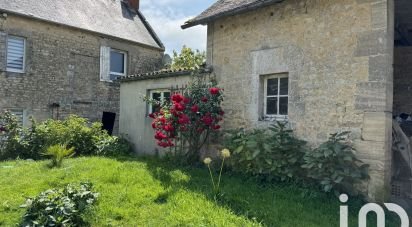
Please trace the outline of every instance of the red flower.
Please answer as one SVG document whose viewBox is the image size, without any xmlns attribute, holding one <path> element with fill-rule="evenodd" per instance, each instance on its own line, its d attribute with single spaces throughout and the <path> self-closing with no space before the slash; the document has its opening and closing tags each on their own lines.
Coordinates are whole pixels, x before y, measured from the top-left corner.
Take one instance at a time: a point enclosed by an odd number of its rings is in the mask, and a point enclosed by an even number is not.
<svg viewBox="0 0 412 227">
<path fill-rule="evenodd" d="M 215 125 L 211 127 L 215 130 L 218 130 L 222 127 L 219 125 Z"/>
<path fill-rule="evenodd" d="M 219 113 L 219 115 L 223 116 L 225 113 L 223 110 L 220 110 Z"/>
<path fill-rule="evenodd" d="M 160 140 L 167 139 L 167 136 L 160 131 L 156 131 L 155 135 L 155 139 Z"/>
<path fill-rule="evenodd" d="M 166 119 L 164 117 L 160 117 L 159 120 L 162 124 L 165 124 L 166 123 Z"/>
<path fill-rule="evenodd" d="M 174 105 L 175 110 L 178 111 L 183 111 L 185 108 L 183 105 L 177 102 L 175 102 Z"/>
<path fill-rule="evenodd" d="M 203 123 L 206 125 L 211 125 L 213 122 L 213 120 L 211 116 L 204 116 L 202 119 Z"/>
<path fill-rule="evenodd" d="M 155 114 L 154 113 L 150 113 L 149 116 L 149 117 L 154 119 L 155 118 Z"/>
<path fill-rule="evenodd" d="M 184 97 L 180 94 L 174 94 L 171 98 L 172 101 L 174 102 L 181 103 L 179 102 L 183 101 Z"/>
<path fill-rule="evenodd" d="M 183 132 L 188 130 L 186 126 L 187 125 L 184 125 L 180 126 L 180 131 L 184 131 Z"/>
<path fill-rule="evenodd" d="M 189 104 L 191 100 L 190 98 L 184 97 L 183 102 L 185 104 Z"/>
<path fill-rule="evenodd" d="M 156 122 L 154 120 L 152 123 L 152 128 L 155 129 L 157 128 Z"/>
<path fill-rule="evenodd" d="M 179 115 L 178 123 L 181 124 L 188 124 L 190 121 L 189 117 L 187 115 L 183 114 L 180 116 Z"/>
<path fill-rule="evenodd" d="M 208 98 L 207 97 L 203 97 L 202 96 L 201 101 L 206 103 L 207 101 L 208 103 Z"/>
<path fill-rule="evenodd" d="M 215 87 L 213 87 L 209 89 L 209 91 L 212 95 L 216 95 L 219 94 L 220 89 Z"/>
<path fill-rule="evenodd" d="M 193 105 L 191 108 L 191 112 L 195 113 L 199 112 L 199 108 L 198 105 Z"/>
<path fill-rule="evenodd" d="M 166 131 L 169 132 L 170 132 L 174 131 L 174 127 L 170 124 L 166 125 L 162 128 Z"/>
</svg>

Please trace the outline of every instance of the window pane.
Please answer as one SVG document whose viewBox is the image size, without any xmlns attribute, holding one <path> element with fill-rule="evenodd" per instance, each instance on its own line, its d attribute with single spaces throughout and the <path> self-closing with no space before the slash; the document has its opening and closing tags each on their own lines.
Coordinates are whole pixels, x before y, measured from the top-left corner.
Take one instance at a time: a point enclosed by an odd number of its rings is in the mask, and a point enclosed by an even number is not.
<svg viewBox="0 0 412 227">
<path fill-rule="evenodd" d="M 24 49 L 25 41 L 23 38 L 13 37 L 8 37 L 7 46 L 7 69 L 19 70 L 23 70 L 24 68 Z"/>
<path fill-rule="evenodd" d="M 159 92 L 155 92 L 157 93 L 152 93 L 152 99 L 159 101 L 160 101 L 161 97 L 161 93 Z"/>
<path fill-rule="evenodd" d="M 288 95 L 288 78 L 280 78 L 280 95 Z"/>
<path fill-rule="evenodd" d="M 123 75 L 124 71 L 124 54 L 116 51 L 111 51 L 110 58 L 110 70 L 111 72 L 122 73 Z"/>
<path fill-rule="evenodd" d="M 275 79 L 268 79 L 267 82 L 267 95 L 270 96 L 274 95 L 278 95 L 278 78 L 273 78 Z"/>
<path fill-rule="evenodd" d="M 164 101 L 165 101 L 169 102 L 170 100 L 170 96 L 171 98 L 170 93 L 171 92 L 164 92 Z"/>
<path fill-rule="evenodd" d="M 288 113 L 288 97 L 282 97 L 278 100 L 280 100 L 279 105 L 279 114 L 282 115 L 287 115 Z"/>
<path fill-rule="evenodd" d="M 267 109 L 266 114 L 269 115 L 277 115 L 277 98 L 267 98 Z"/>
</svg>

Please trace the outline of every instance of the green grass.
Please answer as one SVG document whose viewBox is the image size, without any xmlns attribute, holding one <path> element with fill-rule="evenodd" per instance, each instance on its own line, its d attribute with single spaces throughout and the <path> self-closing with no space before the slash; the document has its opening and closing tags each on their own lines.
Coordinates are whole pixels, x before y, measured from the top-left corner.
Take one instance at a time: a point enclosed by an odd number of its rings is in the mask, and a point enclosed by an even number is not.
<svg viewBox="0 0 412 227">
<path fill-rule="evenodd" d="M 225 195 L 216 203 L 211 194 L 211 189 L 207 168 L 180 168 L 152 158 L 144 158 L 120 160 L 105 158 L 91 157 L 64 160 L 62 168 L 51 169 L 47 167 L 48 161 L 33 162 L 27 161 L 0 162 L 0 226 L 14 226 L 19 222 L 25 210 L 18 206 L 24 203 L 26 198 L 35 196 L 44 190 L 82 181 L 89 181 L 93 183 L 96 191 L 100 193 L 97 205 L 92 208 L 86 216 L 86 220 L 93 226 L 257 226 L 261 225 L 270 226 L 326 226 L 339 226 L 339 200 L 333 196 L 314 192 L 289 185 L 261 185 L 248 178 L 226 173 L 223 177 L 222 190 Z M 351 202 L 351 226 L 357 226 L 356 214 L 360 205 Z"/>
</svg>

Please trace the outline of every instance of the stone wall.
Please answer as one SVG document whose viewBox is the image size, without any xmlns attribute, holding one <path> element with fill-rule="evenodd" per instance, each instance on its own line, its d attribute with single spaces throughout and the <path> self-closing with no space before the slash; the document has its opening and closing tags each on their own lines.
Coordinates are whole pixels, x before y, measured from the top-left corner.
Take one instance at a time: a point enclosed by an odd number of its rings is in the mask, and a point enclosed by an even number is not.
<svg viewBox="0 0 412 227">
<path fill-rule="evenodd" d="M 289 74 L 289 121 L 297 136 L 315 145 L 326 140 L 331 133 L 348 130 L 352 132 L 351 137 L 359 151 L 358 156 L 371 165 L 370 171 L 371 179 L 368 185 L 369 196 L 376 199 L 383 199 L 388 191 L 391 158 L 390 151 L 391 138 L 393 35 L 393 1 L 379 0 L 290 0 L 251 12 L 218 20 L 208 25 L 208 62 L 212 65 L 221 85 L 225 88 L 225 100 L 224 107 L 228 117 L 225 121 L 225 128 L 256 127 L 266 127 L 270 122 L 260 120 L 262 115 L 262 76 L 273 74 Z"/>
<path fill-rule="evenodd" d="M 394 91 L 393 114 L 398 115 L 404 113 L 412 114 L 412 47 L 395 47 L 394 62 Z"/>
<path fill-rule="evenodd" d="M 57 116 L 57 109 L 52 109 L 49 104 L 56 103 L 60 104 L 59 114 L 61 118 L 71 114 L 76 114 L 88 118 L 92 121 L 101 121 L 103 112 L 113 112 L 119 114 L 119 103 L 120 87 L 118 82 L 101 82 L 99 77 L 100 65 L 100 46 L 104 45 L 128 52 L 128 74 L 139 73 L 156 69 L 160 67 L 163 51 L 159 49 L 138 45 L 138 44 L 106 37 L 96 34 L 26 18 L 13 16 L 9 14 L 7 18 L 0 18 L 0 111 L 7 108 L 24 109 L 26 123 L 29 116 L 33 116 L 38 120 L 42 120 Z M 22 74 L 6 72 L 5 67 L 6 39 L 7 35 L 21 36 L 26 38 L 26 71 Z M 116 119 L 115 133 L 117 132 L 118 116 Z"/>
</svg>

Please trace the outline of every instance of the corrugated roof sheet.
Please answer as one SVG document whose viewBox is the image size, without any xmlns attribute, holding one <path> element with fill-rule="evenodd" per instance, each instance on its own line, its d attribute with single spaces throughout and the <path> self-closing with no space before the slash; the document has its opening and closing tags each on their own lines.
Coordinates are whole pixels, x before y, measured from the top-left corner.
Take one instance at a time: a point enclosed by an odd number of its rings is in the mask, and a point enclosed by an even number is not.
<svg viewBox="0 0 412 227">
<path fill-rule="evenodd" d="M 218 0 L 217 2 L 196 17 L 186 22 L 182 27 L 183 29 L 201 24 L 205 24 L 209 22 L 222 17 L 229 16 L 245 12 L 266 6 L 284 1 L 285 0 Z"/>
<path fill-rule="evenodd" d="M 11 13 L 34 18 L 98 33 L 154 47 L 163 49 L 163 45 L 142 15 L 138 12 L 133 12 L 120 0 L 0 0 L 0 11 Z"/>
</svg>

